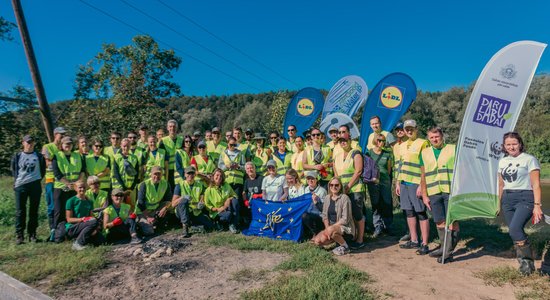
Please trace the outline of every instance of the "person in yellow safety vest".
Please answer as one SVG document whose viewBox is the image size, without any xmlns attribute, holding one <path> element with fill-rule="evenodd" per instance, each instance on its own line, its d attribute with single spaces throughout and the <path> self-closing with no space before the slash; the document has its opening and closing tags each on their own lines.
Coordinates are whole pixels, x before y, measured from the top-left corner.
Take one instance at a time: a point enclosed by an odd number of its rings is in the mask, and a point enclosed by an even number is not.
<svg viewBox="0 0 550 300">
<path fill-rule="evenodd" d="M 181 181 L 184 180 L 185 176 L 184 170 L 189 166 L 191 162 L 191 158 L 195 155 L 193 142 L 191 136 L 187 135 L 184 137 L 183 144 L 184 146 L 180 149 L 176 150 L 175 161 L 175 173 L 174 171 L 175 184 L 177 184 Z"/>
<path fill-rule="evenodd" d="M 54 159 L 55 155 L 61 148 L 61 141 L 65 134 L 66 134 L 66 130 L 62 127 L 58 127 L 54 129 L 54 141 L 50 143 L 44 145 L 41 152 L 45 159 L 46 163 L 45 186 L 45 197 L 47 208 L 47 214 L 50 230 L 50 236 L 49 241 L 53 241 L 55 228 L 54 225 L 54 196 L 53 198 L 54 183 L 55 179 L 54 178 L 52 160 Z"/>
<path fill-rule="evenodd" d="M 185 180 L 183 180 L 175 187 L 171 205 L 175 207 L 176 217 L 178 217 L 182 225 L 184 238 L 190 237 L 189 226 L 194 225 L 203 226 L 206 232 L 211 230 L 215 227 L 206 213 L 204 198 L 204 193 L 207 187 L 204 181 L 196 181 L 195 178 L 196 173 L 194 167 L 190 166 L 185 169 Z"/>
<path fill-rule="evenodd" d="M 112 165 L 113 169 L 112 188 L 118 188 L 124 190 L 127 198 L 125 199 L 126 203 L 131 205 L 133 210 L 135 206 L 136 193 L 135 188 L 138 183 L 139 167 L 137 157 L 129 152 L 130 148 L 130 141 L 127 139 L 123 139 L 120 146 L 121 150 L 115 156 L 114 162 Z"/>
<path fill-rule="evenodd" d="M 276 151 L 277 151 L 278 146 L 277 145 L 279 136 L 280 136 L 278 132 L 274 131 L 272 131 L 269 135 L 269 147 L 272 151 L 272 153 Z"/>
<path fill-rule="evenodd" d="M 111 199 L 111 204 L 106 207 L 103 211 L 103 233 L 105 236 L 108 243 L 114 243 L 120 240 L 130 238 L 130 244 L 141 244 L 141 239 L 137 236 L 136 229 L 136 214 L 131 211 L 131 206 L 123 202 L 125 195 L 124 191 L 120 189 L 113 189 Z"/>
<path fill-rule="evenodd" d="M 252 129 L 248 128 L 245 131 L 245 141 L 242 143 L 246 143 L 248 147 L 251 156 L 252 156 L 256 148 L 256 146 L 253 140 L 254 135 L 254 131 Z M 249 159 L 248 161 L 250 161 Z"/>
<path fill-rule="evenodd" d="M 57 228 L 58 225 L 66 221 L 65 210 L 65 206 L 68 199 L 76 195 L 75 187 L 75 183 L 85 177 L 85 162 L 79 154 L 72 151 L 73 147 L 73 141 L 71 137 L 64 137 L 61 141 L 61 151 L 56 152 L 55 156 L 52 161 L 53 169 L 53 173 L 55 178 L 54 187 L 54 228 Z"/>
<path fill-rule="evenodd" d="M 159 149 L 157 146 L 157 141 L 155 136 L 151 135 L 147 139 L 147 147 L 144 153 L 145 160 L 144 167 L 144 178 L 150 178 L 150 174 L 151 170 L 154 166 L 160 166 L 164 171 L 163 173 L 167 181 L 168 179 L 169 158 L 164 149 Z"/>
<path fill-rule="evenodd" d="M 445 248 L 445 261 L 453 259 L 452 255 L 454 248 L 458 242 L 458 222 L 453 222 L 448 231 L 445 230 L 446 216 L 454 168 L 456 146 L 452 144 L 445 144 L 442 128 L 436 127 L 428 129 L 427 136 L 431 146 L 422 150 L 420 160 L 422 199 L 427 208 L 431 211 L 437 230 L 440 242 L 440 248 L 429 253 L 429 256 L 438 258 L 438 262 L 441 263 L 443 259 L 443 248 Z"/>
<path fill-rule="evenodd" d="M 159 128 L 155 133 L 155 134 L 157 141 L 157 148 L 160 144 L 161 140 L 165 137 L 165 133 L 163 128 Z"/>
<path fill-rule="evenodd" d="M 287 145 L 286 140 L 284 137 L 279 137 L 277 144 L 277 150 L 273 152 L 272 159 L 276 162 L 277 166 L 277 174 L 281 175 L 285 175 L 287 170 L 291 169 L 291 162 L 292 152 L 288 151 L 287 152 L 286 143 Z"/>
<path fill-rule="evenodd" d="M 330 142 L 326 144 L 333 152 L 335 147 L 338 143 L 338 128 L 335 126 L 331 126 L 329 129 L 328 133 L 329 133 L 331 140 Z"/>
<path fill-rule="evenodd" d="M 228 224 L 230 232 L 235 234 L 239 232 L 237 228 L 239 220 L 239 202 L 236 194 L 231 187 L 225 180 L 224 170 L 218 168 L 214 171 L 210 185 L 205 191 L 205 206 L 209 213 L 210 218 L 214 220 L 220 227 Z M 236 143 L 233 137 L 228 143 Z"/>
<path fill-rule="evenodd" d="M 208 156 L 206 148 L 206 143 L 202 140 L 198 142 L 197 150 L 198 148 L 198 154 L 192 157 L 191 162 L 191 166 L 193 166 L 197 172 L 197 174 L 200 178 L 197 180 L 209 180 L 210 176 L 216 167 L 213 161 L 213 159 Z"/>
<path fill-rule="evenodd" d="M 164 179 L 162 179 L 162 169 L 156 165 L 151 171 L 151 177 L 140 184 L 138 194 L 136 213 L 139 217 L 138 225 L 139 225 L 144 235 L 149 236 L 154 234 L 155 227 L 165 223 L 173 216 L 171 208 L 172 193 L 168 182 Z"/>
<path fill-rule="evenodd" d="M 296 146 L 295 144 L 295 140 L 297 136 L 297 127 L 294 125 L 289 125 L 287 129 L 288 138 L 286 142 L 286 147 L 288 152 L 292 152 L 293 153 L 297 152 Z"/>
<path fill-rule="evenodd" d="M 217 166 L 221 154 L 225 149 L 227 147 L 227 143 L 223 142 L 221 139 L 220 129 L 218 127 L 214 127 L 212 130 L 212 140 L 206 142 L 208 155 L 214 160 L 213 163 Z"/>
<path fill-rule="evenodd" d="M 420 184 L 421 180 L 420 159 L 422 150 L 428 146 L 428 141 L 417 137 L 418 132 L 415 120 L 405 120 L 404 127 L 408 140 L 400 145 L 399 154 L 399 158 L 401 167 L 399 171 L 397 179 L 399 184 L 396 185 L 396 193 L 400 198 L 400 203 L 401 209 L 405 211 L 407 218 L 407 223 L 411 239 L 405 243 L 399 246 L 404 249 L 417 249 L 416 253 L 423 256 L 429 252 L 428 244 L 429 234 L 429 222 L 426 207 L 422 200 L 422 194 Z M 420 224 L 420 229 L 422 237 L 422 243 L 419 242 L 417 230 L 417 218 Z"/>
<path fill-rule="evenodd" d="M 148 140 L 147 142 L 148 136 L 148 126 L 146 125 L 141 125 L 138 132 L 139 134 L 139 138 L 137 142 L 137 146 L 142 149 L 143 152 L 147 152 L 146 151 L 148 147 Z"/>
<path fill-rule="evenodd" d="M 246 142 L 247 141 L 242 138 L 242 128 L 237 126 L 233 128 L 232 136 L 235 138 L 237 146 L 236 146 L 243 154 L 246 161 L 250 161 L 251 157 L 250 144 Z"/>
<path fill-rule="evenodd" d="M 348 125 L 343 125 L 339 127 L 338 133 L 338 137 L 341 138 L 349 138 L 350 140 L 352 150 L 353 149 L 362 152 L 362 149 L 358 142 L 354 140 L 351 140 L 350 129 Z M 333 152 L 333 161 L 337 155 L 343 150 L 340 146 L 338 142 L 334 147 Z"/>
<path fill-rule="evenodd" d="M 403 122 L 399 122 L 394 129 L 395 133 L 396 141 L 392 146 L 393 150 L 394 164 L 392 174 L 392 178 L 395 180 L 392 180 L 392 185 L 398 185 L 397 176 L 401 167 L 399 158 L 400 156 L 399 151 L 400 147 L 399 146 L 408 139 L 403 128 Z M 399 239 L 400 242 L 405 242 L 410 240 L 410 233 L 408 232 Z M 406 211 L 402 210 L 403 215 L 406 220 Z"/>
<path fill-rule="evenodd" d="M 103 154 L 110 158 L 111 167 L 113 165 L 115 156 L 117 154 L 120 152 L 121 137 L 120 133 L 115 131 L 111 133 L 110 138 L 111 146 L 104 147 Z M 111 176 L 112 178 L 113 174 L 111 171 Z"/>
<path fill-rule="evenodd" d="M 316 170 L 320 175 L 320 180 L 319 184 L 325 188 L 328 183 L 333 175 L 332 151 L 329 146 L 323 144 L 321 138 L 322 132 L 318 128 L 314 128 L 311 130 L 312 142 L 312 146 L 306 148 L 305 150 L 306 154 L 303 161 L 303 168 L 306 170 Z"/>
<path fill-rule="evenodd" d="M 201 137 L 202 137 L 201 132 L 197 130 L 198 131 L 195 131 L 191 137 L 191 138 L 193 142 L 193 147 L 195 150 L 198 145 L 198 142 L 202 140 Z M 194 155 L 198 154 L 196 153 L 192 154 Z"/>
<path fill-rule="evenodd" d="M 266 138 L 260 133 L 256 133 L 254 139 L 256 143 L 255 148 L 253 155 L 252 161 L 255 167 L 257 173 L 261 175 L 265 175 L 267 170 L 267 163 L 271 157 L 272 152 L 270 148 L 265 148 L 265 144 Z"/>
<path fill-rule="evenodd" d="M 177 136 L 178 126 L 177 121 L 173 120 L 169 120 L 167 123 L 168 136 L 162 137 L 159 141 L 159 148 L 165 150 L 169 158 L 169 162 L 168 183 L 170 183 L 171 187 L 175 187 L 175 170 L 176 166 L 175 164 L 176 154 L 176 150 L 182 149 L 184 140 L 182 136 Z"/>
<path fill-rule="evenodd" d="M 373 141 L 375 134 L 381 134 L 385 137 L 386 141 L 386 143 L 383 147 L 389 149 L 390 146 L 396 142 L 395 137 L 390 132 L 383 130 L 382 131 L 382 126 L 381 122 L 380 117 L 375 115 L 370 118 L 370 126 L 373 131 L 368 137 L 367 146 L 366 145 L 367 150 L 371 150 L 375 145 L 374 141 Z"/>
<path fill-rule="evenodd" d="M 302 185 L 306 185 L 306 180 L 304 174 L 304 170 L 303 163 L 306 158 L 306 153 L 304 150 L 304 142 L 302 137 L 300 136 L 299 136 L 295 138 L 295 145 L 297 152 L 293 153 L 291 157 L 291 168 L 295 170 L 298 173 L 300 180 L 299 180 Z"/>
<path fill-rule="evenodd" d="M 108 193 L 111 187 L 111 165 L 109 157 L 103 154 L 103 142 L 98 139 L 94 139 L 92 143 L 92 148 L 93 152 L 85 157 L 86 161 L 86 168 L 88 176 L 98 176 L 100 184 L 99 188 L 104 191 Z"/>
<path fill-rule="evenodd" d="M 86 197 L 92 202 L 93 206 L 93 213 L 94 217 L 99 218 L 101 215 L 100 210 L 106 208 L 109 204 L 108 198 L 109 194 L 108 192 L 100 189 L 100 179 L 96 176 L 92 175 L 87 178 L 87 182 L 88 188 L 85 193 Z"/>
<path fill-rule="evenodd" d="M 349 243 L 350 248 L 357 249 L 364 247 L 364 241 L 365 217 L 363 211 L 364 203 L 366 198 L 365 187 L 360 177 L 363 169 L 363 157 L 360 150 L 353 149 L 351 145 L 350 134 L 341 134 L 339 141 L 339 145 L 342 150 L 335 158 L 333 167 L 335 176 L 341 180 L 343 191 L 351 200 L 352 212 L 356 230 L 355 241 Z"/>
<path fill-rule="evenodd" d="M 228 147 L 222 154 L 218 166 L 224 173 L 225 182 L 230 185 L 232 189 L 235 193 L 240 204 L 242 205 L 243 200 L 242 195 L 244 183 L 244 177 L 245 165 L 246 161 L 245 158 L 244 153 L 237 148 L 237 141 L 235 137 L 230 137 Z"/>
<path fill-rule="evenodd" d="M 127 138 L 130 142 L 130 153 L 135 155 L 138 159 L 138 164 L 139 166 L 143 166 L 145 162 L 146 158 L 145 156 L 145 152 L 142 148 L 138 147 L 137 140 L 138 142 L 138 135 L 133 131 L 129 131 L 127 135 Z M 143 181 L 144 177 L 143 168 L 139 168 L 139 181 Z"/>
</svg>

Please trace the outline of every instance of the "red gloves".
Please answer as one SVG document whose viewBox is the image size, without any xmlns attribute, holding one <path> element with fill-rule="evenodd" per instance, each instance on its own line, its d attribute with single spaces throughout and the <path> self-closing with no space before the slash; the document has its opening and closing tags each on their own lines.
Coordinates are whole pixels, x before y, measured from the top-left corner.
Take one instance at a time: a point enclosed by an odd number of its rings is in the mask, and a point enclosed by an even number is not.
<svg viewBox="0 0 550 300">
<path fill-rule="evenodd" d="M 244 202 L 245 207 L 250 207 L 250 203 L 249 200 L 245 199 Z"/>
<path fill-rule="evenodd" d="M 324 178 L 328 176 L 328 172 L 325 167 L 322 167 L 322 168 L 319 172 L 322 177 Z"/>
<path fill-rule="evenodd" d="M 123 224 L 123 220 L 119 217 L 115 218 L 112 222 L 113 226 L 118 226 Z"/>
<path fill-rule="evenodd" d="M 130 219 L 136 219 L 137 217 L 135 213 L 131 213 L 129 216 Z"/>
<path fill-rule="evenodd" d="M 82 218 L 82 222 L 86 222 L 93 219 L 94 217 L 89 216 L 87 217 Z"/>
</svg>

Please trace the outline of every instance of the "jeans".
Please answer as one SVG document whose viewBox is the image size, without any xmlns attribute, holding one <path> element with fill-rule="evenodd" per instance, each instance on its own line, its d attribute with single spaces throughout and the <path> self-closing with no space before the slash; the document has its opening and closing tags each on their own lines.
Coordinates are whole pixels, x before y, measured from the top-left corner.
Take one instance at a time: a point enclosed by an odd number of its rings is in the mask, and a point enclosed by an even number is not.
<svg viewBox="0 0 550 300">
<path fill-rule="evenodd" d="M 66 191 L 61 190 L 63 189 L 58 189 L 54 188 L 54 203 L 53 228 L 57 228 L 58 224 L 66 221 L 66 201 L 77 194 L 74 190 Z"/>
<path fill-rule="evenodd" d="M 107 241 L 112 243 L 122 239 L 129 238 L 131 237 L 131 235 L 136 233 L 136 223 L 135 219 L 127 218 L 124 222 L 124 223 L 118 226 L 113 227 L 109 229 L 109 232 L 106 237 Z"/>
<path fill-rule="evenodd" d="M 302 215 L 302 221 L 304 228 L 310 231 L 309 233 L 313 236 L 314 236 L 323 230 L 324 230 L 324 224 L 320 215 L 313 213 L 309 213 L 307 212 Z M 303 234 L 307 234 L 305 231 Z"/>
<path fill-rule="evenodd" d="M 224 211 L 218 214 L 217 218 L 219 218 L 220 223 L 231 224 L 237 226 L 238 226 L 239 218 L 239 203 L 237 198 L 233 198 L 232 197 L 230 206 Z"/>
<path fill-rule="evenodd" d="M 529 190 L 504 190 L 502 197 L 502 209 L 506 223 L 509 228 L 509 234 L 513 241 L 516 242 L 527 240 L 527 235 L 525 234 L 524 227 L 532 216 L 534 205 L 534 198 L 533 191 Z"/>
<path fill-rule="evenodd" d="M 15 220 L 16 236 L 23 236 L 26 227 L 29 235 L 35 235 L 38 224 L 38 213 L 42 189 L 40 180 L 39 180 L 24 184 L 14 189 L 15 195 L 16 216 Z M 27 198 L 29 201 L 29 211 L 28 226 L 26 226 L 27 203 Z"/>
<path fill-rule="evenodd" d="M 50 183 L 46 183 L 45 186 L 45 196 L 47 208 L 47 215 L 50 228 L 51 229 L 55 229 L 54 222 L 54 183 L 52 182 Z"/>
<path fill-rule="evenodd" d="M 76 238 L 76 241 L 82 246 L 87 244 L 93 240 L 93 234 L 98 232 L 95 232 L 98 227 L 98 223 L 97 219 L 93 219 L 88 221 L 74 224 L 68 229 L 67 234 L 69 238 Z"/>
<path fill-rule="evenodd" d="M 208 216 L 201 212 L 197 217 L 190 210 L 189 206 L 190 198 L 184 198 L 176 207 L 176 214 L 180 221 L 182 225 L 203 225 L 205 230 L 209 231 L 213 229 L 214 225 Z"/>
<path fill-rule="evenodd" d="M 393 214 L 392 209 L 393 207 L 391 191 L 391 182 L 388 181 L 389 185 L 382 184 L 368 183 L 367 186 L 369 195 L 371 202 L 373 213 L 373 224 L 375 228 L 380 230 L 385 229 L 390 229 L 393 222 Z"/>
</svg>

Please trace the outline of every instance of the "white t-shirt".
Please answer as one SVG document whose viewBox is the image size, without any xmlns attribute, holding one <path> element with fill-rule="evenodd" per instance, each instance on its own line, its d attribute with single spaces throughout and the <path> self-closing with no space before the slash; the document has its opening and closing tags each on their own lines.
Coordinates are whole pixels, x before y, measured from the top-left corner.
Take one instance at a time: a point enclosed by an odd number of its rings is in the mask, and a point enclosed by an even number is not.
<svg viewBox="0 0 550 300">
<path fill-rule="evenodd" d="M 540 170 L 540 164 L 534 156 L 526 153 L 522 153 L 516 157 L 507 156 L 502 158 L 499 162 L 498 169 L 499 174 L 501 175 L 504 182 L 504 190 L 532 190 L 532 187 L 529 173 L 534 170 Z"/>
<path fill-rule="evenodd" d="M 281 175 L 276 175 L 273 177 L 270 175 L 265 176 L 262 182 L 262 191 L 265 191 L 266 196 L 265 200 L 276 201 L 280 201 L 281 199 L 285 177 Z"/>
<path fill-rule="evenodd" d="M 284 187 L 284 188 L 288 188 L 288 199 L 291 199 L 296 198 L 305 194 L 309 192 L 309 189 L 306 190 L 306 186 L 304 186 L 300 185 L 297 189 L 295 186 L 291 186 L 289 187 L 285 180 Z"/>
</svg>

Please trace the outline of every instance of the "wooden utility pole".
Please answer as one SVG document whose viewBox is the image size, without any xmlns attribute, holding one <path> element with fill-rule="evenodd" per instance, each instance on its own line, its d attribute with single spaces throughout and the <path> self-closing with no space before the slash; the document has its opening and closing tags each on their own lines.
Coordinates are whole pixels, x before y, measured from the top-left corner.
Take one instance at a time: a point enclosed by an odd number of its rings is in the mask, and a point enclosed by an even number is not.
<svg viewBox="0 0 550 300">
<path fill-rule="evenodd" d="M 21 4 L 19 0 L 12 0 L 12 4 L 17 22 L 19 30 L 24 47 L 29 67 L 34 85 L 41 114 L 45 130 L 49 141 L 53 142 L 54 138 L 53 131 L 53 124 L 50 110 L 41 78 L 37 62 L 35 56 L 31 40 L 28 31 Z"/>
</svg>

